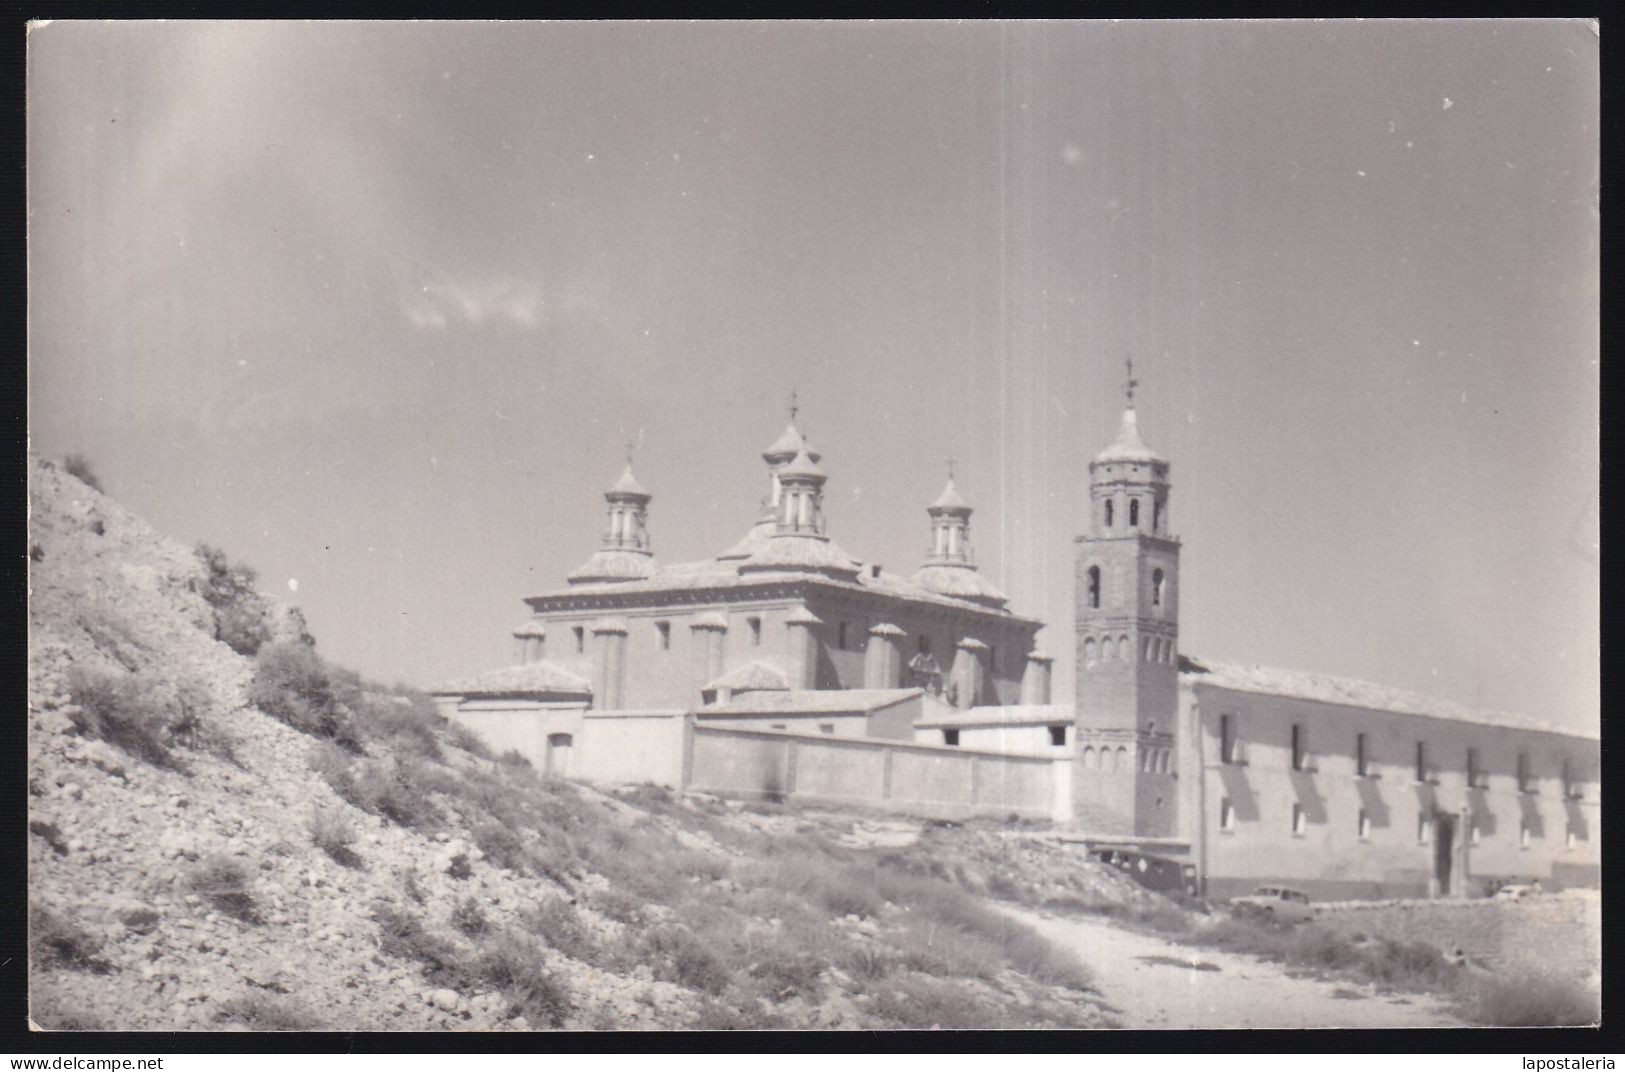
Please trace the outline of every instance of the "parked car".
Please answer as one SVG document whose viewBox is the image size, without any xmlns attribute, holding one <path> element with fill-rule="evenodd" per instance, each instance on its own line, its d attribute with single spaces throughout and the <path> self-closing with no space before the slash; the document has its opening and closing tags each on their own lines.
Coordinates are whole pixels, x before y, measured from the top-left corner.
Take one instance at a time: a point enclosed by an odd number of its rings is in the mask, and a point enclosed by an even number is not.
<svg viewBox="0 0 1625 1072">
<path fill-rule="evenodd" d="M 1494 895 L 1494 899 L 1501 900 L 1520 900 L 1536 896 L 1540 891 L 1534 885 L 1518 884 L 1508 884 L 1500 887 Z"/>
<path fill-rule="evenodd" d="M 1313 918 L 1315 910 L 1306 894 L 1289 886 L 1258 886 L 1253 894 L 1231 899 L 1231 906 L 1244 912 L 1255 912 L 1289 922 L 1299 922 Z"/>
<path fill-rule="evenodd" d="M 1193 898 L 1200 894 L 1194 865 L 1175 860 L 1119 849 L 1097 849 L 1091 854 L 1098 860 L 1116 868 L 1146 888 L 1163 893 L 1180 893 Z"/>
</svg>

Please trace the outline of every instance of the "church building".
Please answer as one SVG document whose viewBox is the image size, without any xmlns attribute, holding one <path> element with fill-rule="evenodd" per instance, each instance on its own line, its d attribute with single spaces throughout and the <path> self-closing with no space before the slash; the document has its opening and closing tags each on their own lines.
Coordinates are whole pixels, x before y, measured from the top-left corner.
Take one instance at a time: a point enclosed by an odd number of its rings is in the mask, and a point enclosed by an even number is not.
<svg viewBox="0 0 1625 1072">
<path fill-rule="evenodd" d="M 1170 463 L 1142 440 L 1131 382 L 1116 437 L 1090 463 L 1089 521 L 1076 540 L 1074 703 L 1050 703 L 1050 658 L 1035 645 L 1042 622 L 1019 616 L 974 561 L 968 504 L 952 480 L 926 509 L 931 550 L 908 577 L 850 555 L 828 533 L 821 457 L 792 420 L 763 456 L 769 478 L 758 516 L 739 541 L 706 561 L 660 565 L 650 535 L 651 495 L 627 468 L 605 493 L 607 520 L 601 546 L 555 590 L 525 598 L 532 615 L 514 631 L 518 664 L 438 688 L 439 708 L 501 750 L 514 749 L 553 774 L 603 782 L 647 781 L 736 795 L 822 800 L 925 814 L 1045 817 L 1095 844 L 1166 856 L 1190 865 L 1205 893 L 1228 897 L 1266 881 L 1292 884 L 1316 897 L 1469 896 L 1506 880 L 1539 880 L 1553 887 L 1599 880 L 1599 741 L 1525 717 L 1481 711 L 1368 683 L 1199 660 L 1178 649 L 1180 541 L 1172 529 Z"/>
</svg>

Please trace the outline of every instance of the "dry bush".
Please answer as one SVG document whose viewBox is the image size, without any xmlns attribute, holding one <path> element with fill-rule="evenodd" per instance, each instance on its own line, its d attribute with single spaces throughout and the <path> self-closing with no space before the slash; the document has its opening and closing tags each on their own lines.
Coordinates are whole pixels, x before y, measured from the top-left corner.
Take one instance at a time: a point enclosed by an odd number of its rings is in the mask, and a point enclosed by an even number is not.
<svg viewBox="0 0 1625 1072">
<path fill-rule="evenodd" d="M 69 852 L 67 840 L 54 824 L 39 820 L 30 820 L 28 824 L 29 832 L 44 839 L 54 853 L 60 856 L 67 856 Z"/>
<path fill-rule="evenodd" d="M 194 552 L 205 568 L 205 579 L 200 593 L 211 608 L 215 625 L 214 636 L 240 654 L 252 657 L 272 638 L 271 608 L 267 599 L 256 588 L 257 572 L 247 565 L 230 563 L 224 552 L 205 543 L 198 543 Z"/>
<path fill-rule="evenodd" d="M 463 725 L 454 722 L 446 724 L 446 736 L 453 746 L 480 758 L 488 760 L 495 759 L 494 754 L 486 741 L 474 731 Z"/>
<path fill-rule="evenodd" d="M 485 821 L 476 823 L 472 830 L 473 840 L 488 861 L 494 865 L 521 875 L 526 873 L 530 852 L 523 837 L 508 825 L 500 822 Z"/>
<path fill-rule="evenodd" d="M 597 963 L 602 954 L 602 950 L 578 912 L 570 903 L 559 897 L 550 897 L 524 911 L 519 919 L 523 927 L 531 933 L 543 939 L 553 948 L 568 958 L 588 963 Z"/>
<path fill-rule="evenodd" d="M 643 958 L 652 968 L 657 978 L 674 982 L 687 988 L 715 995 L 721 993 L 728 983 L 731 973 L 709 944 L 683 926 L 664 925 L 646 930 L 640 943 Z"/>
<path fill-rule="evenodd" d="M 591 908 L 609 919 L 624 923 L 632 923 L 640 920 L 645 902 L 622 890 L 613 888 L 592 891 L 588 898 L 588 902 Z"/>
<path fill-rule="evenodd" d="M 998 1011 L 990 1005 L 971 996 L 962 985 L 944 982 L 924 976 L 912 975 L 890 978 L 880 989 L 872 1008 L 875 1013 L 905 1028 L 922 1029 L 960 1029 L 991 1028 L 1002 1026 Z"/>
<path fill-rule="evenodd" d="M 245 866 L 231 857 L 215 854 L 204 858 L 194 868 L 188 878 L 189 886 L 220 912 L 247 923 L 262 923 L 256 901 L 250 887 L 251 876 Z"/>
<path fill-rule="evenodd" d="M 1534 976 L 1520 975 L 1515 977 L 1502 976 L 1483 981 L 1469 991 L 1464 1002 L 1464 1011 L 1469 1019 L 1478 1024 L 1500 1027 L 1574 1027 L 1595 1025 L 1601 1021 L 1600 993 L 1580 979 L 1541 975 Z"/>
<path fill-rule="evenodd" d="M 77 731 L 86 736 L 100 738 L 128 753 L 159 767 L 179 769 L 180 765 L 169 745 L 174 712 L 159 682 L 145 675 L 103 671 L 76 665 L 69 668 L 68 687 L 77 710 L 69 715 Z"/>
<path fill-rule="evenodd" d="M 419 963 L 430 980 L 440 985 L 456 987 L 469 981 L 465 955 L 452 942 L 427 930 L 420 917 L 390 905 L 382 904 L 374 908 L 372 918 L 379 928 L 379 948 L 384 954 Z"/>
<path fill-rule="evenodd" d="M 307 826 L 314 844 L 340 865 L 348 868 L 359 869 L 363 862 L 353 847 L 358 837 L 357 827 L 350 815 L 341 808 L 314 805 Z"/>
<path fill-rule="evenodd" d="M 573 1007 L 566 985 L 544 966 L 545 953 L 535 940 L 523 934 L 510 932 L 490 941 L 473 969 L 480 984 L 500 990 L 508 1002 L 508 1015 L 523 1016 L 532 1027 L 560 1027 Z"/>
<path fill-rule="evenodd" d="M 322 1030 L 324 1026 L 308 1007 L 292 998 L 251 991 L 221 1005 L 216 1012 L 216 1020 L 221 1023 L 237 1023 L 255 1031 L 307 1031 Z"/>
<path fill-rule="evenodd" d="M 62 465 L 63 470 L 98 492 L 104 492 L 103 487 L 86 457 L 76 452 L 68 454 L 64 459 Z"/>
<path fill-rule="evenodd" d="M 360 716 L 357 723 L 370 740 L 378 742 L 397 754 L 411 756 L 436 763 L 443 763 L 445 759 L 438 733 L 441 721 L 430 707 L 363 700 L 359 706 Z"/>
<path fill-rule="evenodd" d="M 101 942 L 73 923 L 42 907 L 30 904 L 28 915 L 28 943 L 31 962 L 35 970 L 62 969 L 104 974 L 115 970 L 109 962 L 97 956 Z"/>
<path fill-rule="evenodd" d="M 258 652 L 255 673 L 249 691 L 249 701 L 261 710 L 300 731 L 333 742 L 348 751 L 358 753 L 363 750 L 361 740 L 348 709 L 340 703 L 332 670 L 308 645 L 296 641 L 265 644 Z"/>
<path fill-rule="evenodd" d="M 479 937 L 491 931 L 491 925 L 479 903 L 473 896 L 459 900 L 450 913 L 450 922 L 454 928 L 468 937 Z"/>
</svg>

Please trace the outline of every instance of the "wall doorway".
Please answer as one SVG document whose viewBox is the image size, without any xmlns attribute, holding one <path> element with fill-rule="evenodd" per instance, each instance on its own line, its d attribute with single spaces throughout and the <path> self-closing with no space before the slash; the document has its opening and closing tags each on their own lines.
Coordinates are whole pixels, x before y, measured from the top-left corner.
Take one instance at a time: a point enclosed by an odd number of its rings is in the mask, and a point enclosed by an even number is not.
<svg viewBox="0 0 1625 1072">
<path fill-rule="evenodd" d="M 544 775 L 550 777 L 568 777 L 570 772 L 570 761 L 573 744 L 572 734 L 562 733 L 548 735 L 544 767 Z"/>
<path fill-rule="evenodd" d="M 1452 893 L 1452 875 L 1454 856 L 1456 829 L 1455 816 L 1436 814 L 1434 818 L 1434 875 L 1438 897 L 1449 897 Z"/>
</svg>

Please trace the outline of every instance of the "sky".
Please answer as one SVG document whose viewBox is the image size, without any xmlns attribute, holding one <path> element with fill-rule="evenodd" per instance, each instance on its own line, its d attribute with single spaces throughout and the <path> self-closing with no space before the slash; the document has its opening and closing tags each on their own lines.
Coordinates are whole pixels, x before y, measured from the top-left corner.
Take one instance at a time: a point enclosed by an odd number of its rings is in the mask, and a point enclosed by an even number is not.
<svg viewBox="0 0 1625 1072">
<path fill-rule="evenodd" d="M 1198 657 L 1352 676 L 1589 730 L 1599 715 L 1598 39 L 1583 20 L 1330 22 L 506 23 L 50 22 L 29 34 L 30 446 L 41 456 L 87 455 L 108 492 L 176 539 L 214 543 L 259 570 L 262 587 L 301 606 L 324 654 L 373 678 L 420 685 L 508 664 L 524 596 L 554 589 L 600 542 L 605 490 L 633 444 L 657 558 L 668 563 L 714 556 L 749 528 L 768 480 L 759 453 L 782 431 L 794 389 L 803 428 L 825 456 L 829 534 L 858 558 L 913 572 L 950 456 L 973 516 L 977 559 L 1058 658 L 1056 700 L 1070 699 L 1074 535 L 1084 528 L 1089 460 L 1115 433 L 1130 358 L 1145 439 L 1172 462 L 1171 527 L 1182 540 L 1180 651 Z"/>
</svg>

